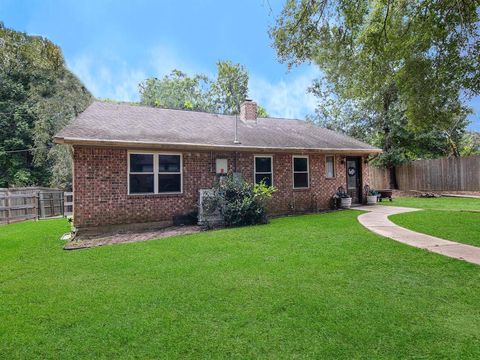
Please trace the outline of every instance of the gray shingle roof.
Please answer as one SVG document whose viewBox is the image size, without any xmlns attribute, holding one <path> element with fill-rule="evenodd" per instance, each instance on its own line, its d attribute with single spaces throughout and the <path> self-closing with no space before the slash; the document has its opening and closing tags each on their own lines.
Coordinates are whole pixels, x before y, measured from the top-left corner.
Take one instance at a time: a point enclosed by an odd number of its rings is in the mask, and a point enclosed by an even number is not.
<svg viewBox="0 0 480 360">
<path fill-rule="evenodd" d="M 258 118 L 256 123 L 237 120 L 237 128 L 239 144 L 234 144 L 235 116 L 180 110 L 164 109 L 118 103 L 101 102 L 97 101 L 91 105 L 70 124 L 56 135 L 55 139 L 58 143 L 139 146 L 159 146 L 201 148 L 219 148 L 245 150 L 328 150 L 342 152 L 353 151 L 359 153 L 373 153 L 381 151 L 367 144 L 335 132 L 298 120 L 271 118 Z"/>
</svg>

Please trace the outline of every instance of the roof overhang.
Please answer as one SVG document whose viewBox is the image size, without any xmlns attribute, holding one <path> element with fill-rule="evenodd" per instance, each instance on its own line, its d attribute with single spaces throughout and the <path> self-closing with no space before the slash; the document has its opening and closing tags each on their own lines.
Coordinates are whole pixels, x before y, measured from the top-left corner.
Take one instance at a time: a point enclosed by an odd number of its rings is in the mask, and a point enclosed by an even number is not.
<svg viewBox="0 0 480 360">
<path fill-rule="evenodd" d="M 182 150 L 217 151 L 233 151 L 256 152 L 288 152 L 311 153 L 345 154 L 356 155 L 366 155 L 382 153 L 382 150 L 377 148 L 370 149 L 352 148 L 309 148 L 287 147 L 276 147 L 246 146 L 241 144 L 221 145 L 190 143 L 164 143 L 139 141 L 117 140 L 89 139 L 66 137 L 54 137 L 55 143 L 82 146 L 115 147 L 142 149 Z"/>
</svg>

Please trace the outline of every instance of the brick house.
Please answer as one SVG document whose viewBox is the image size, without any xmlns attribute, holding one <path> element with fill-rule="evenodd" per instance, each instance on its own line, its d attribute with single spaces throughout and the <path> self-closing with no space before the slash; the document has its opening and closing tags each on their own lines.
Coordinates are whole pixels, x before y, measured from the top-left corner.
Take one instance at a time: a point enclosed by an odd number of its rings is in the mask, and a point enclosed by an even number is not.
<svg viewBox="0 0 480 360">
<path fill-rule="evenodd" d="M 368 181 L 367 155 L 381 152 L 381 150 L 351 138 L 300 120 L 269 118 L 257 118 L 255 102 L 248 100 L 242 104 L 240 116 L 235 116 L 102 102 L 95 102 L 54 137 L 56 142 L 73 146 L 74 225 L 80 229 L 139 223 L 152 226 L 171 223 L 174 216 L 198 209 L 199 190 L 212 187 L 215 178 L 220 173 L 229 171 L 239 173 L 250 182 L 263 180 L 277 188 L 268 208 L 271 214 L 313 211 L 328 208 L 331 197 L 339 186 L 345 187 L 357 203 L 362 202 L 362 188 Z"/>
</svg>

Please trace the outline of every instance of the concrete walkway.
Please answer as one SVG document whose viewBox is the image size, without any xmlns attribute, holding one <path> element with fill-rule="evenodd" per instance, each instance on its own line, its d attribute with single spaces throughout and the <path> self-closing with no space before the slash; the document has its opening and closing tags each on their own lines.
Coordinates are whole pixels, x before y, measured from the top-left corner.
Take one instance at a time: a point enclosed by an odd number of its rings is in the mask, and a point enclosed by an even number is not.
<svg viewBox="0 0 480 360">
<path fill-rule="evenodd" d="M 421 209 L 389 206 L 373 205 L 375 206 L 362 206 L 353 208 L 357 210 L 367 211 L 367 213 L 363 214 L 358 217 L 359 222 L 368 229 L 378 234 L 406 244 L 457 259 L 480 265 L 480 248 L 478 247 L 459 243 L 431 236 L 406 229 L 395 224 L 388 219 L 388 216 L 401 213 L 416 211 Z"/>
</svg>

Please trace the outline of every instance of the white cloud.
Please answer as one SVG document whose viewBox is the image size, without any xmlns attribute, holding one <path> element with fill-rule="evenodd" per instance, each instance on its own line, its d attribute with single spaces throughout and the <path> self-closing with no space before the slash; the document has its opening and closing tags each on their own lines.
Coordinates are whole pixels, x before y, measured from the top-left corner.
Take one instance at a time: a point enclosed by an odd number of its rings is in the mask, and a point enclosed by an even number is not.
<svg viewBox="0 0 480 360">
<path fill-rule="evenodd" d="M 313 113 L 317 102 L 315 97 L 311 94 L 307 92 L 308 87 L 311 86 L 313 80 L 320 76 L 320 71 L 313 66 L 302 72 L 297 74 L 290 73 L 286 75 L 284 79 L 273 83 L 262 77 L 256 76 L 251 76 L 249 96 L 265 108 L 270 116 L 277 117 L 304 119 L 307 114 Z"/>
<path fill-rule="evenodd" d="M 190 75 L 202 73 L 202 74 L 209 76 L 213 75 L 209 71 L 188 60 L 188 56 L 181 56 L 174 49 L 163 46 L 157 46 L 148 51 L 148 57 L 149 59 L 148 64 L 153 70 L 156 77 L 160 78 L 170 73 L 174 69 L 180 70 Z"/>
<path fill-rule="evenodd" d="M 80 79 L 96 98 L 109 98 L 121 101 L 139 101 L 138 84 L 150 76 L 162 77 L 167 74 L 173 69 L 179 69 L 189 74 L 202 73 L 214 79 L 215 74 L 188 60 L 186 56 L 182 57 L 173 49 L 162 46 L 157 46 L 148 51 L 144 61 L 140 62 L 135 69 L 129 68 L 125 61 L 116 57 L 84 54 L 68 62 L 69 67 Z M 249 85 L 250 89 L 249 96 L 266 109 L 270 116 L 303 119 L 308 114 L 313 113 L 316 106 L 316 98 L 307 91 L 313 80 L 319 77 L 320 71 L 313 66 L 305 69 L 297 69 L 287 74 L 280 80 L 276 82 L 269 81 L 264 76 L 251 75 Z"/>
<path fill-rule="evenodd" d="M 104 98 L 109 98 L 122 101 L 133 101 L 138 100 L 139 96 L 138 89 L 138 84 L 146 78 L 145 73 L 141 70 L 136 69 L 130 70 L 125 62 L 114 59 L 102 59 L 89 55 L 83 55 L 71 61 L 68 61 L 68 66 L 79 78 L 92 93 L 95 97 Z"/>
<path fill-rule="evenodd" d="M 139 100 L 138 84 L 150 76 L 154 76 L 160 78 L 169 73 L 174 69 L 178 69 L 190 74 L 199 73 L 211 75 L 209 72 L 193 63 L 186 61 L 187 57 L 183 57 L 177 54 L 173 49 L 163 46 L 157 46 L 146 52 L 144 61 L 140 61 L 136 68 L 131 69 L 125 61 L 114 56 L 102 55 L 84 54 L 76 58 L 67 61 L 69 68 L 73 71 L 92 93 L 95 97 L 102 98 L 109 98 L 121 101 L 135 101 Z"/>
</svg>

